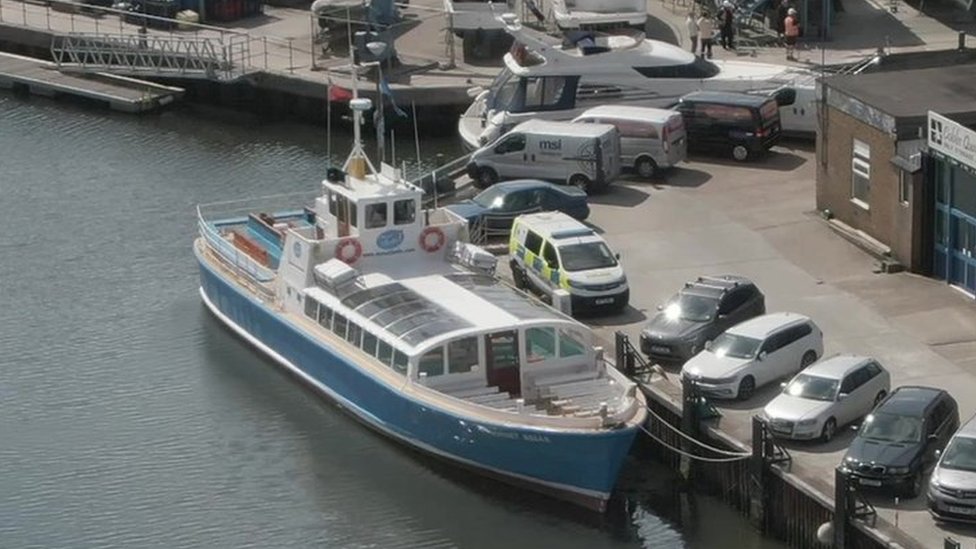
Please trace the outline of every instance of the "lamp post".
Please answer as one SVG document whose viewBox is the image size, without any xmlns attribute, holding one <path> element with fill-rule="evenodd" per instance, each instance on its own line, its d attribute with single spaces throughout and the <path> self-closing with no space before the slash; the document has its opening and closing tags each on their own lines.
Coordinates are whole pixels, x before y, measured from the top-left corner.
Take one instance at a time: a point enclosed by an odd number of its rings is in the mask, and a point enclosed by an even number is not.
<svg viewBox="0 0 976 549">
<path fill-rule="evenodd" d="M 376 129 L 376 134 L 378 154 L 381 165 L 385 160 L 385 126 L 384 99 L 381 85 L 383 77 L 382 68 L 382 56 L 385 52 L 388 45 L 384 42 L 378 41 L 370 41 L 365 46 L 376 59 L 375 63 L 378 71 L 376 83 L 377 99 L 377 109 L 374 113 L 374 125 Z"/>
</svg>

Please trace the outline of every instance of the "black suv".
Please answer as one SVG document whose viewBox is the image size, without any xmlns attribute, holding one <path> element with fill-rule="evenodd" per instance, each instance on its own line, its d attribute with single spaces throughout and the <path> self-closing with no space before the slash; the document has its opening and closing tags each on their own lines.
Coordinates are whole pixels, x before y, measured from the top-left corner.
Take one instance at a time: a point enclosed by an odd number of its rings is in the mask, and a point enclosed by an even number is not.
<svg viewBox="0 0 976 549">
<path fill-rule="evenodd" d="M 925 470 L 936 461 L 936 451 L 943 449 L 960 424 L 957 402 L 944 390 L 930 387 L 906 386 L 897 388 L 866 417 L 842 461 L 842 470 L 861 486 L 892 489 L 909 497 L 915 497 L 920 493 Z"/>
<path fill-rule="evenodd" d="M 641 350 L 653 361 L 662 363 L 681 364 L 703 349 L 706 342 L 712 340 L 727 329 L 743 321 L 766 313 L 764 296 L 752 281 L 744 277 L 735 275 L 701 276 L 695 281 L 686 283 L 684 287 L 664 305 L 658 308 L 659 311 L 642 331 L 640 338 Z"/>
</svg>

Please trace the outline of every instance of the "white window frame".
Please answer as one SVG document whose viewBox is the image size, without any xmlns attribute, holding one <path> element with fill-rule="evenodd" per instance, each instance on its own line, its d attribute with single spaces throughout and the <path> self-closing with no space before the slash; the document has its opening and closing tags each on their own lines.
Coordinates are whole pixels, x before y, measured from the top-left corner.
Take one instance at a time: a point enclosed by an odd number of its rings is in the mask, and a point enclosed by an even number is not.
<svg viewBox="0 0 976 549">
<path fill-rule="evenodd" d="M 900 205 L 907 207 L 911 202 L 911 189 L 912 187 L 911 174 L 904 170 L 899 170 L 898 191 L 899 201 Z"/>
<path fill-rule="evenodd" d="M 852 150 L 851 173 L 851 201 L 866 210 L 870 209 L 869 200 L 871 181 L 870 146 L 866 143 L 857 139 L 853 139 Z M 857 182 L 858 177 L 864 178 L 866 181 L 865 189 L 861 196 L 858 195 Z"/>
</svg>

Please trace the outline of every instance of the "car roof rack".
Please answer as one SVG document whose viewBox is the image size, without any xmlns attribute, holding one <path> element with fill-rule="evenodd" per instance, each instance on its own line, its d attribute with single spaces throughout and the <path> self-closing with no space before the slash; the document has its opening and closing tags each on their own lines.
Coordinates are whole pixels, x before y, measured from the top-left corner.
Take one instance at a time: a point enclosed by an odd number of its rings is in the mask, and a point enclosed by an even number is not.
<svg viewBox="0 0 976 549">
<path fill-rule="evenodd" d="M 717 283 L 729 287 L 735 287 L 739 286 L 740 282 L 739 280 L 734 280 L 729 278 L 717 276 L 707 276 L 699 276 L 697 279 L 698 282 L 702 282 Z"/>
</svg>

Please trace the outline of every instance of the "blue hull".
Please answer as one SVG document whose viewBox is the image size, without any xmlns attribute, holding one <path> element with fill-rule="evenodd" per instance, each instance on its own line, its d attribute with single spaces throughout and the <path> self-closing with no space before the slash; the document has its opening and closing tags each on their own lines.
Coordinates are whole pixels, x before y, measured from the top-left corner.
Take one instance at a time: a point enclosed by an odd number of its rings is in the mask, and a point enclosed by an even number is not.
<svg viewBox="0 0 976 549">
<path fill-rule="evenodd" d="M 200 265 L 202 295 L 211 312 L 237 333 L 347 409 L 371 427 L 415 447 L 517 485 L 554 495 L 594 509 L 603 509 L 636 434 L 636 427 L 591 432 L 551 430 L 507 424 L 496 424 L 459 416 L 403 394 L 371 376 L 350 359 L 266 307 L 234 283 L 225 279 L 196 251 Z"/>
</svg>

